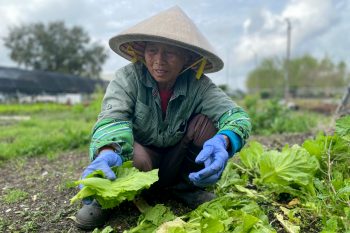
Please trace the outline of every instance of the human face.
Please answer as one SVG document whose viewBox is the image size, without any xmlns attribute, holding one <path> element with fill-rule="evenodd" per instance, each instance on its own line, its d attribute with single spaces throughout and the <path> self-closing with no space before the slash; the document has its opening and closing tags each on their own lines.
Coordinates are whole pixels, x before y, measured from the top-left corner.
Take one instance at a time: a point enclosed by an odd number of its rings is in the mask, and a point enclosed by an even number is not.
<svg viewBox="0 0 350 233">
<path fill-rule="evenodd" d="M 147 42 L 144 53 L 146 64 L 148 70 L 152 76 L 158 83 L 159 89 L 171 89 L 173 85 L 174 85 L 179 74 L 182 70 L 187 61 L 187 55 L 186 50 L 178 47 L 161 43 L 151 42 Z"/>
</svg>

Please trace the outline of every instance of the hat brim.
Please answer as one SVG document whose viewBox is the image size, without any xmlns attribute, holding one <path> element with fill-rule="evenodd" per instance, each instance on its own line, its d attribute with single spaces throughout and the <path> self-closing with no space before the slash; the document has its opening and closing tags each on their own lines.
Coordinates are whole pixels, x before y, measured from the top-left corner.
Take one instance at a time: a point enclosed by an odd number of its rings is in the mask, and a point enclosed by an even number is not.
<svg viewBox="0 0 350 233">
<path fill-rule="evenodd" d="M 222 69 L 224 64 L 222 60 L 215 54 L 211 52 L 196 46 L 179 41 L 171 39 L 165 37 L 143 34 L 122 34 L 112 37 L 109 41 L 109 45 L 111 49 L 119 55 L 123 57 L 128 60 L 132 60 L 133 57 L 128 50 L 128 47 L 130 44 L 138 57 L 138 58 L 143 59 L 144 50 L 146 43 L 144 42 L 156 42 L 163 43 L 179 47 L 190 51 L 192 55 L 190 62 L 184 66 L 189 66 L 199 59 L 203 57 L 207 60 L 207 62 L 204 69 L 204 73 L 211 73 L 216 72 Z M 199 65 L 192 67 L 193 69 L 197 69 Z"/>
</svg>

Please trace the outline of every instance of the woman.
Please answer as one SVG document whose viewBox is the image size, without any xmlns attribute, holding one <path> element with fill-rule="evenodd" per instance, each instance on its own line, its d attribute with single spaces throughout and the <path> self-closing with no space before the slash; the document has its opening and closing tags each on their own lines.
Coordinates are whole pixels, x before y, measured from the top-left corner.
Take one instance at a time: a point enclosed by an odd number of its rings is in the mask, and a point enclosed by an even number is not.
<svg viewBox="0 0 350 233">
<path fill-rule="evenodd" d="M 108 179 L 117 179 L 109 167 L 119 166 L 125 161 L 132 160 L 135 167 L 143 171 L 159 168 L 159 180 L 156 185 L 159 189 L 166 188 L 192 207 L 214 198 L 213 194 L 206 191 L 202 188 L 214 184 L 219 180 L 229 158 L 239 151 L 249 136 L 251 125 L 247 114 L 238 106 L 203 73 L 219 71 L 223 66 L 223 62 L 213 51 L 211 46 L 189 18 L 177 7 L 173 7 L 150 18 L 114 37 L 110 41 L 110 47 L 118 54 L 133 62 L 119 70 L 107 89 L 103 100 L 102 109 L 94 128 L 90 148 L 91 163 L 83 172 L 83 178 L 94 170 L 102 170 Z M 78 226 L 84 228 L 92 228 L 104 223 L 106 216 L 96 202 L 86 203 L 77 215 Z"/>
</svg>

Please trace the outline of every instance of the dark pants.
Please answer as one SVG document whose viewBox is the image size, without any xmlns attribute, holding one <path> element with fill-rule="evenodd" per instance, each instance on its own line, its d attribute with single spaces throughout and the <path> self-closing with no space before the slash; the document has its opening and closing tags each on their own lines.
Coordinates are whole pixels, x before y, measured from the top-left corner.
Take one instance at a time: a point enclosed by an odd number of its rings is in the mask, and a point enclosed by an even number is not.
<svg viewBox="0 0 350 233">
<path fill-rule="evenodd" d="M 165 148 L 160 148 L 152 146 L 144 146 L 136 142 L 134 144 L 134 150 L 133 163 L 135 167 L 142 171 L 149 171 L 153 169 L 159 168 L 159 186 L 164 187 L 173 185 L 183 180 L 187 181 L 188 173 L 202 169 L 203 165 L 196 164 L 194 161 L 196 157 L 201 150 L 205 141 L 211 138 L 216 134 L 217 130 L 212 121 L 205 116 L 200 114 L 194 117 L 190 120 L 186 134 L 180 142 L 174 146 Z"/>
</svg>

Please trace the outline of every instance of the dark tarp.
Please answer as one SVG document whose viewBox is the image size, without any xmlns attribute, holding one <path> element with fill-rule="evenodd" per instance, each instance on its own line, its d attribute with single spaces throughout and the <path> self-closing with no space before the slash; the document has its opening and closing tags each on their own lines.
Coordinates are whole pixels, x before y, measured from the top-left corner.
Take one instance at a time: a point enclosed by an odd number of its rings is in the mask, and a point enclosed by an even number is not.
<svg viewBox="0 0 350 233">
<path fill-rule="evenodd" d="M 62 74 L 53 72 L 37 71 L 32 71 L 15 68 L 0 67 L 0 93 L 5 93 L 9 94 L 19 92 L 25 94 L 40 94 L 45 93 L 49 94 L 68 93 L 93 93 L 97 85 L 104 87 L 107 85 L 107 82 L 102 80 L 94 80 L 73 75 Z"/>
</svg>

